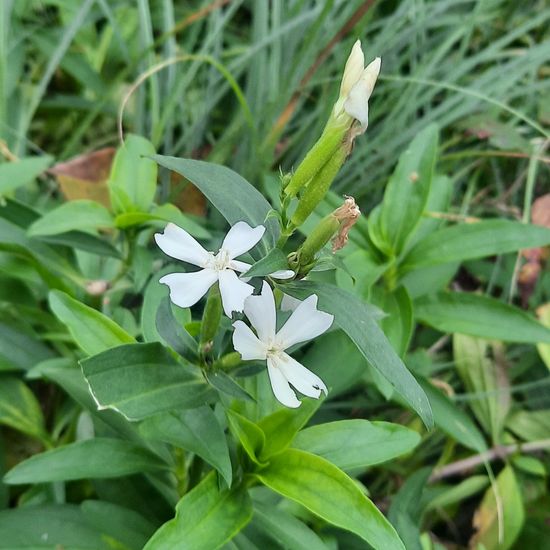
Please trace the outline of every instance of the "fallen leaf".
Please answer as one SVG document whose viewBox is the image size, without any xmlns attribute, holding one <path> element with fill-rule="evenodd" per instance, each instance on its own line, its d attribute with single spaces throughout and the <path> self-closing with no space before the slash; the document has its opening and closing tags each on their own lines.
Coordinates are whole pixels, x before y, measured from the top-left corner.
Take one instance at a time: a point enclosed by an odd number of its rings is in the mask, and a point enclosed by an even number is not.
<svg viewBox="0 0 550 550">
<path fill-rule="evenodd" d="M 80 155 L 68 161 L 54 165 L 48 172 L 55 176 L 65 197 L 69 200 L 89 199 L 94 200 L 109 208 L 110 204 L 107 182 L 116 150 L 113 146 L 92 152 Z"/>
</svg>

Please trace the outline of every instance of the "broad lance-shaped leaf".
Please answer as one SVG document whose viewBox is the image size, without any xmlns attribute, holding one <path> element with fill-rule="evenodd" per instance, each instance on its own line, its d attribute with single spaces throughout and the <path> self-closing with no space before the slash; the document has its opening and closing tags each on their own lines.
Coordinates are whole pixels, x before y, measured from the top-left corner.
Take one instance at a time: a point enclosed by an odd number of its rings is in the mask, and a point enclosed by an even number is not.
<svg viewBox="0 0 550 550">
<path fill-rule="evenodd" d="M 63 292 L 55 290 L 49 293 L 49 305 L 56 317 L 65 324 L 76 343 L 86 354 L 92 355 L 121 344 L 135 342 L 134 338 L 112 320 L 96 310 L 76 300 Z"/>
<path fill-rule="evenodd" d="M 114 159 L 108 183 L 112 206 L 116 213 L 138 211 L 147 212 L 152 205 L 156 190 L 157 166 L 150 157 L 156 153 L 153 145 L 143 137 L 135 135 L 128 135 L 123 145 L 118 149 Z"/>
<path fill-rule="evenodd" d="M 287 270 L 289 269 L 286 255 L 278 248 L 273 248 L 269 253 L 253 265 L 247 272 L 243 274 L 243 277 L 263 277 L 280 270 Z"/>
<path fill-rule="evenodd" d="M 2 375 L 0 378 L 0 424 L 7 425 L 28 435 L 36 437 L 40 439 L 47 439 L 48 435 L 44 426 L 44 420 L 41 408 L 34 394 L 24 382 L 19 379 L 12 376 Z"/>
<path fill-rule="evenodd" d="M 83 372 L 93 396 L 99 408 L 108 408 L 118 411 L 130 420 L 138 420 L 155 414 L 173 409 L 195 408 L 204 404 L 212 399 L 214 393 L 204 381 L 189 367 L 176 362 L 166 348 L 159 343 L 135 344 L 119 346 L 96 355 L 81 362 Z"/>
<path fill-rule="evenodd" d="M 480 506 L 474 514 L 473 523 L 474 527 L 477 531 L 470 542 L 470 548 L 484 548 L 488 550 L 506 550 L 512 547 L 522 529 L 525 519 L 524 505 L 523 504 L 521 490 L 515 476 L 512 466 L 508 465 L 499 473 L 496 482 L 496 487 L 488 487 Z"/>
<path fill-rule="evenodd" d="M 170 413 L 159 414 L 144 420 L 140 425 L 140 432 L 145 438 L 167 442 L 175 446 L 195 453 L 218 470 L 230 487 L 232 482 L 232 469 L 227 442 L 224 432 L 215 414 L 209 406 L 204 406 L 198 408 Z"/>
<path fill-rule="evenodd" d="M 96 438 L 73 443 L 35 455 L 17 465 L 8 472 L 4 478 L 5 483 L 14 484 L 42 483 L 82 479 L 107 478 L 117 477 L 140 473 L 159 471 L 168 468 L 159 458 L 139 445 L 124 440 L 107 438 Z"/>
<path fill-rule="evenodd" d="M 28 236 L 37 236 L 54 235 L 74 230 L 83 230 L 114 227 L 114 221 L 110 213 L 103 205 L 91 200 L 80 200 L 67 202 L 48 212 L 32 224 L 28 230 Z"/>
<path fill-rule="evenodd" d="M 460 333 L 487 339 L 492 339 L 511 342 L 535 343 L 550 343 L 550 329 L 545 327 L 529 314 L 518 308 L 487 296 L 463 292 L 442 292 L 422 297 L 415 302 L 414 312 L 417 319 L 443 332 Z"/>
<path fill-rule="evenodd" d="M 254 525 L 259 525 L 266 534 L 280 543 L 282 547 L 292 550 L 329 550 L 329 546 L 324 543 L 317 534 L 304 523 L 286 511 L 273 505 L 267 505 L 255 500 L 254 505 Z"/>
<path fill-rule="evenodd" d="M 429 399 L 433 412 L 435 425 L 454 439 L 463 445 L 479 453 L 485 451 L 487 447 L 483 436 L 471 418 L 439 390 L 435 388 L 432 384 L 425 380 L 420 379 L 420 383 Z"/>
<path fill-rule="evenodd" d="M 438 127 L 433 123 L 427 127 L 416 136 L 406 151 L 400 156 L 398 164 L 387 185 L 378 220 L 380 226 L 379 230 L 384 239 L 385 248 L 388 252 L 398 255 L 403 249 L 406 243 L 412 236 L 421 219 L 421 216 L 427 202 L 432 181 L 438 143 Z"/>
<path fill-rule="evenodd" d="M 159 155 L 151 157 L 160 165 L 176 172 L 191 181 L 208 199 L 219 211 L 231 225 L 239 221 L 245 221 L 253 226 L 262 225 L 266 226 L 266 234 L 263 239 L 267 244 L 266 250 L 274 247 L 279 234 L 279 226 L 276 220 L 268 215 L 272 208 L 265 198 L 249 183 L 240 175 L 226 167 L 219 165 L 202 161 Z"/>
<path fill-rule="evenodd" d="M 360 419 L 336 421 L 312 426 L 300 431 L 291 446 L 322 457 L 344 470 L 350 470 L 381 463 L 410 452 L 420 443 L 420 437 L 418 433 L 403 426 L 386 422 L 371 422 Z"/>
<path fill-rule="evenodd" d="M 4 194 L 9 193 L 20 187 L 32 182 L 36 177 L 46 170 L 53 160 L 51 156 L 46 156 L 37 157 L 29 157 L 20 159 L 14 162 L 8 162 L 0 164 L 0 196 Z"/>
<path fill-rule="evenodd" d="M 319 298 L 318 309 L 333 314 L 336 324 L 348 335 L 371 365 L 376 368 L 422 419 L 428 428 L 433 427 L 433 418 L 428 400 L 423 390 L 398 356 L 374 319 L 371 308 L 356 296 L 333 285 L 309 281 L 281 285 L 281 289 L 286 293 L 303 300 L 309 295 L 316 294 Z"/>
<path fill-rule="evenodd" d="M 265 485 L 284 496 L 301 504 L 317 515 L 335 526 L 351 531 L 365 540 L 376 549 L 385 550 L 400 550 L 405 548 L 399 537 L 390 523 L 376 507 L 364 494 L 356 483 L 343 472 L 325 459 L 297 449 L 289 449 L 272 457 L 268 465 L 258 471 L 255 475 Z"/>
<path fill-rule="evenodd" d="M 38 505 L 26 506 L 0 511 L 0 548 L 7 550 L 65 549 L 92 550 L 112 550 L 113 546 L 107 542 L 99 531 L 95 529 L 85 517 L 80 507 L 72 504 L 61 504 L 43 503 Z M 43 537 L 47 533 L 47 542 Z"/>
<path fill-rule="evenodd" d="M 530 248 L 540 247 L 550 245 L 550 230 L 544 227 L 506 220 L 494 219 L 468 224 L 462 224 L 446 227 L 429 234 L 415 245 L 403 260 L 400 270 L 409 271 L 417 267 L 434 265 L 502 254 Z"/>
<path fill-rule="evenodd" d="M 252 516 L 252 504 L 249 496 L 244 486 L 240 485 L 229 490 L 220 490 L 216 475 L 212 472 L 178 502 L 176 509 L 176 517 L 163 525 L 153 536 L 143 550 L 215 550 L 221 547 L 241 530 L 250 520 Z"/>
</svg>

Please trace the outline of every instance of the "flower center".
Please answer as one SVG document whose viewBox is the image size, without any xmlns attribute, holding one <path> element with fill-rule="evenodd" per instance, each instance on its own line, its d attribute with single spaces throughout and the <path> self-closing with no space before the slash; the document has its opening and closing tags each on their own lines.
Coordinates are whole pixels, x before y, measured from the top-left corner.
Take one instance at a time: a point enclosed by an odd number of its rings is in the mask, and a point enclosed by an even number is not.
<svg viewBox="0 0 550 550">
<path fill-rule="evenodd" d="M 208 252 L 210 256 L 206 264 L 206 267 L 213 269 L 217 271 L 222 271 L 230 266 L 231 261 L 229 252 L 222 248 L 215 256 L 212 252 Z"/>
<path fill-rule="evenodd" d="M 271 339 L 266 343 L 267 351 L 267 355 L 271 357 L 277 356 L 281 356 L 283 354 L 284 350 L 283 346 L 278 342 L 275 340 L 271 340 Z"/>
</svg>

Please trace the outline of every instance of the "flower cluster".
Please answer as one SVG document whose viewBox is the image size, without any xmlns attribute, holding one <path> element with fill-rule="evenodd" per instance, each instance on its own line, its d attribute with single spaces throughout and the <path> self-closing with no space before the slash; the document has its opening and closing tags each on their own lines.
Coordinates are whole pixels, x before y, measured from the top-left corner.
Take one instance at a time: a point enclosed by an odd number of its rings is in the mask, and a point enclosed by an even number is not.
<svg viewBox="0 0 550 550">
<path fill-rule="evenodd" d="M 294 408 L 301 404 L 291 386 L 306 396 L 318 398 L 322 392 L 327 393 L 327 388 L 321 379 L 290 356 L 285 350 L 296 344 L 312 339 L 329 329 L 333 321 L 333 315 L 317 310 L 317 295 L 312 295 L 302 302 L 285 297 L 285 302 L 294 310 L 282 328 L 276 332 L 276 308 L 273 292 L 269 284 L 264 280 L 260 295 L 253 295 L 254 287 L 237 275 L 246 273 L 252 265 L 236 259 L 253 248 L 261 239 L 265 231 L 263 226 L 252 227 L 242 220 L 231 227 L 217 253 L 207 251 L 190 235 L 183 229 L 170 222 L 162 233 L 155 234 L 156 244 L 169 256 L 201 268 L 200 270 L 188 273 L 172 273 L 164 276 L 158 281 L 169 286 L 171 302 L 181 307 L 190 307 L 199 301 L 214 284 L 218 282 L 225 315 L 231 317 L 234 311 L 245 313 L 256 333 L 242 321 L 234 321 L 233 347 L 240 353 L 243 360 L 265 360 L 272 388 L 276 398 L 284 405 Z M 269 277 L 277 279 L 290 279 L 296 274 L 290 270 L 272 272 Z"/>
</svg>

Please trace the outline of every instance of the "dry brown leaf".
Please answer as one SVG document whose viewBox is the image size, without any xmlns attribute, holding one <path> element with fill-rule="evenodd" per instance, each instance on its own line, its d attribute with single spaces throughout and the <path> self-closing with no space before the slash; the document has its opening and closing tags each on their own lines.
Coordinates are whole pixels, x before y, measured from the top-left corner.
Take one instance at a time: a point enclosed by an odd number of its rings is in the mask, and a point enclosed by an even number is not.
<svg viewBox="0 0 550 550">
<path fill-rule="evenodd" d="M 56 164 L 48 171 L 55 176 L 63 193 L 68 200 L 89 199 L 97 201 L 107 207 L 111 206 L 107 183 L 116 149 L 112 147 L 108 147 L 93 152 L 80 155 L 66 162 Z"/>
<path fill-rule="evenodd" d="M 519 273 L 518 278 L 518 283 L 520 287 L 523 305 L 526 305 L 534 289 L 542 268 L 542 264 L 548 257 L 548 247 L 540 247 L 538 248 L 526 249 L 522 251 L 522 256 L 526 260 Z M 533 224 L 550 228 L 550 194 L 545 194 L 535 200 L 532 205 L 531 210 L 531 220 Z"/>
</svg>

